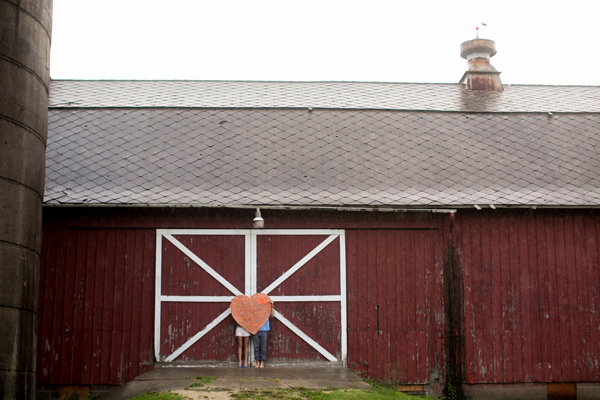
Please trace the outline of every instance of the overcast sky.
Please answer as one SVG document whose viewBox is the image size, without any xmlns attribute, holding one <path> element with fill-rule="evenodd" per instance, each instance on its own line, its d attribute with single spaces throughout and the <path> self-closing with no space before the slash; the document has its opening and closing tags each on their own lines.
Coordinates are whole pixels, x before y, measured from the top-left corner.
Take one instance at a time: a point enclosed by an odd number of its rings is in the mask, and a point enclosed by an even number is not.
<svg viewBox="0 0 600 400">
<path fill-rule="evenodd" d="M 305 0 L 299 1 L 155 0 L 54 0 L 51 75 L 52 79 L 157 79 L 234 80 L 337 81 L 369 81 L 457 83 L 466 69 L 466 61 L 460 57 L 459 44 L 475 37 L 475 25 L 484 22 L 480 36 L 495 40 L 498 53 L 491 61 L 506 84 L 600 85 L 600 0 L 543 1 L 399 1 L 370 0 L 362 1 Z"/>
</svg>

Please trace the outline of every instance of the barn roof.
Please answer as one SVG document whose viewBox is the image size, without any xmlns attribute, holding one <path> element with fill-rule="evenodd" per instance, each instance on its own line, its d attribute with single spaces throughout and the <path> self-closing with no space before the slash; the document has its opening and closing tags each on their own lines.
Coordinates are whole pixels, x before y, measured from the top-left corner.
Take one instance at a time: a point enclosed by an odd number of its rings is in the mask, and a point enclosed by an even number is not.
<svg viewBox="0 0 600 400">
<path fill-rule="evenodd" d="M 65 81 L 52 81 L 50 97 L 50 108 L 303 108 L 394 110 L 409 111 L 482 112 L 600 112 L 600 86 L 572 86 L 506 85 L 503 92 L 466 91 L 458 84 L 398 83 L 374 82 L 268 82 L 246 81 Z"/>
<path fill-rule="evenodd" d="M 506 86 L 502 92 L 471 92 L 456 84 L 428 84 L 341 82 L 106 81 L 52 81 L 50 99 L 45 204 L 244 206 L 355 207 L 436 208 L 480 205 L 513 206 L 600 206 L 600 86 Z"/>
</svg>

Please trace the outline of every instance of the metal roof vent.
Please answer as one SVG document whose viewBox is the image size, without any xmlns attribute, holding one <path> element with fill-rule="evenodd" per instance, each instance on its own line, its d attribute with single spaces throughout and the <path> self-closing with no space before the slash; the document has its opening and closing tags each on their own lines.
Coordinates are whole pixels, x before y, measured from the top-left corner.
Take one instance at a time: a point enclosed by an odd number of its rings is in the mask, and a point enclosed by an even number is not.
<svg viewBox="0 0 600 400">
<path fill-rule="evenodd" d="M 502 91 L 503 87 L 500 77 L 500 73 L 491 65 L 490 60 L 496 53 L 495 41 L 485 39 L 481 39 L 477 38 L 462 43 L 460 47 L 461 53 L 461 57 L 467 59 L 468 63 L 468 69 L 463 75 L 459 83 L 463 84 L 467 90 Z"/>
</svg>

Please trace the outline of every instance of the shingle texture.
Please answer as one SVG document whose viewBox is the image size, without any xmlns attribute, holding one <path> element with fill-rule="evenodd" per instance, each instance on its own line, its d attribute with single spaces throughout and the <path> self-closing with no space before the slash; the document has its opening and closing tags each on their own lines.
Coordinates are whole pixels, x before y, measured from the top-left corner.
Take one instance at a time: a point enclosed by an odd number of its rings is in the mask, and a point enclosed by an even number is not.
<svg viewBox="0 0 600 400">
<path fill-rule="evenodd" d="M 317 83 L 255 83 L 263 92 L 242 94 L 254 83 L 231 83 L 239 93 L 211 93 L 213 101 L 181 92 L 181 98 L 158 99 L 115 90 L 121 82 L 90 82 L 90 92 L 85 91 L 86 82 L 73 82 L 71 98 L 62 82 L 53 82 L 50 108 L 45 204 L 147 204 L 219 206 L 259 205 L 413 207 L 456 207 L 476 204 L 481 205 L 600 206 L 600 101 L 594 99 L 600 89 L 588 88 L 565 87 L 551 87 L 554 98 L 531 100 L 549 87 L 520 87 L 522 97 L 510 95 L 508 90 L 500 93 L 468 93 L 458 85 L 367 84 L 325 83 L 333 88 L 320 90 Z M 472 108 L 439 97 L 441 92 L 456 92 L 467 98 L 483 97 L 483 102 Z M 144 86 L 170 86 L 170 82 L 126 82 L 144 92 Z M 298 96 L 313 91 L 320 94 L 309 101 Z M 70 97 L 76 104 L 69 106 L 57 103 Z M 380 96 L 374 87 L 390 88 Z M 94 101 L 93 90 L 105 93 Z M 393 101 L 386 97 L 389 92 L 396 93 Z M 568 107 L 586 109 L 576 113 Z M 224 82 L 213 83 L 216 91 Z M 554 112 L 531 112 L 535 109 Z"/>
<path fill-rule="evenodd" d="M 481 92 L 467 91 L 457 84 L 380 83 L 360 82 L 253 82 L 201 81 L 52 81 L 50 96 L 50 107 L 79 107 L 83 108 L 128 107 L 241 108 L 319 108 L 342 109 L 405 110 L 468 112 L 600 112 L 600 86 L 529 86 L 525 85 L 505 86 L 504 92 Z"/>
</svg>

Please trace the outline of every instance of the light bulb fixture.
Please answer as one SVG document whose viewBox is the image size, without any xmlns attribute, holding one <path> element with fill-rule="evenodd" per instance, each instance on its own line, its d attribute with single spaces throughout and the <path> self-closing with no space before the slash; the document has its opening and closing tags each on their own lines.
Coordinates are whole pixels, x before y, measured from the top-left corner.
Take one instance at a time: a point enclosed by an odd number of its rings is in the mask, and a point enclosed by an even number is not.
<svg viewBox="0 0 600 400">
<path fill-rule="evenodd" d="M 254 230 L 255 229 L 263 229 L 264 227 L 264 220 L 261 215 L 260 208 L 257 208 L 256 210 L 255 217 L 252 222 Z"/>
</svg>

